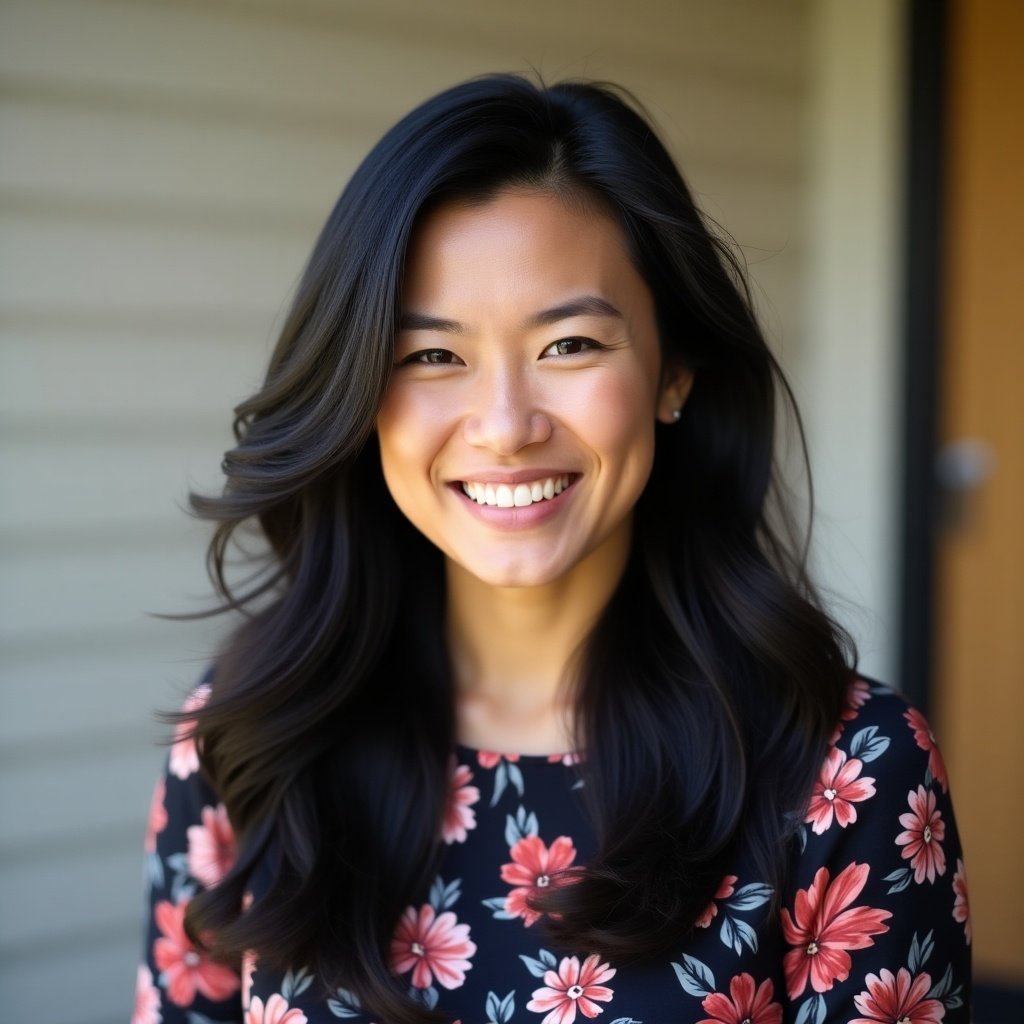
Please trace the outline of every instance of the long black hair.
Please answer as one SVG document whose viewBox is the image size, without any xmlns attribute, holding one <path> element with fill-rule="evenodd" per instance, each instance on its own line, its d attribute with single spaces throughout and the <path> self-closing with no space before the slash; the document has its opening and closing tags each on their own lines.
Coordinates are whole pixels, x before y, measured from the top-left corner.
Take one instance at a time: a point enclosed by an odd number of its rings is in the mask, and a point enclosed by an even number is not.
<svg viewBox="0 0 1024 1024">
<path fill-rule="evenodd" d="M 380 140 L 345 187 L 311 254 L 260 391 L 235 409 L 236 446 L 225 455 L 223 494 L 191 497 L 193 511 L 216 524 L 207 562 L 224 606 L 247 614 L 216 655 L 211 697 L 194 717 L 202 764 L 226 805 L 238 837 L 238 861 L 220 884 L 192 900 L 187 921 L 225 956 L 253 949 L 263 964 L 313 966 L 325 983 L 353 989 L 369 1011 L 392 1023 L 441 1019 L 407 997 L 389 967 L 388 942 L 404 907 L 422 897 L 436 871 L 455 735 L 451 672 L 444 640 L 443 558 L 398 512 L 383 482 L 373 423 L 389 379 L 409 234 L 426 210 L 449 201 L 485 201 L 506 188 L 525 187 L 601 204 L 620 224 L 636 267 L 653 294 L 663 355 L 694 370 L 694 387 L 678 423 L 657 428 L 654 468 L 637 507 L 630 560 L 618 589 L 574 663 L 574 702 L 588 807 L 600 843 L 578 884 L 552 888 L 538 901 L 552 941 L 619 960 L 648 958 L 674 948 L 692 927 L 740 846 L 750 851 L 768 878 L 780 880 L 790 815 L 804 805 L 851 678 L 853 646 L 817 603 L 774 495 L 776 413 L 793 399 L 756 322 L 741 271 L 729 248 L 705 223 L 669 154 L 633 100 L 616 87 L 573 81 L 542 88 L 519 76 L 497 74 L 456 85 L 413 110 Z M 256 524 L 269 543 L 268 560 L 240 592 L 225 576 L 229 546 L 242 524 Z M 247 889 L 257 894 L 251 908 L 239 913 Z"/>
</svg>

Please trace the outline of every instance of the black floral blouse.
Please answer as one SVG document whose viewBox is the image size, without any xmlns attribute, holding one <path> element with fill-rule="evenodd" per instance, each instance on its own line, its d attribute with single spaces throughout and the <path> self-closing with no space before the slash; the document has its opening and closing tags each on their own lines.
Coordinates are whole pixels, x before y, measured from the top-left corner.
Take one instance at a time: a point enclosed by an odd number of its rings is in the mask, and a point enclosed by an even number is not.
<svg viewBox="0 0 1024 1024">
<path fill-rule="evenodd" d="M 443 834 L 447 857 L 425 903 L 407 908 L 391 940 L 391 965 L 414 997 L 465 1024 L 565 1024 L 602 1015 L 607 1024 L 824 1024 L 961 1024 L 969 1019 L 971 935 L 965 873 L 941 755 L 925 718 L 892 691 L 861 679 L 854 684 L 797 835 L 779 916 L 768 916 L 772 891 L 741 858 L 698 920 L 695 937 L 658 966 L 621 966 L 581 950 L 570 956 L 546 948 L 542 925 L 526 899 L 536 888 L 573 883 L 571 870 L 592 858 L 596 840 L 581 807 L 573 756 L 519 756 L 458 748 L 452 760 L 450 799 Z M 345 989 L 325 994 L 306 968 L 273 974 L 248 957 L 239 972 L 210 960 L 189 941 L 182 926 L 186 904 L 200 887 L 215 885 L 232 863 L 235 842 L 224 806 L 200 777 L 194 744 L 182 737 L 171 749 L 166 773 L 154 793 L 146 844 L 149 893 L 144 962 L 139 968 L 133 1024 L 201 1024 L 237 1020 L 247 1024 L 366 1024 L 369 1018 Z M 202 686 L 190 697 L 194 707 L 206 698 Z"/>
</svg>

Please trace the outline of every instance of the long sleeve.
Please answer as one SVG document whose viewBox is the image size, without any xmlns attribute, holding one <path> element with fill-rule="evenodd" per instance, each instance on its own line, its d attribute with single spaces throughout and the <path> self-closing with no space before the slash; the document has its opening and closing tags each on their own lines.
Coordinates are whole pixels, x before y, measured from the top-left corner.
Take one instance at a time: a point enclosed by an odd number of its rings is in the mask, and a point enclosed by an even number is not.
<svg viewBox="0 0 1024 1024">
<path fill-rule="evenodd" d="M 218 883 L 233 861 L 235 853 L 234 837 L 223 805 L 200 774 L 194 743 L 184 735 L 185 727 L 181 727 L 153 796 L 145 845 L 147 893 L 143 957 L 138 972 L 133 1024 L 194 1024 L 198 1021 L 240 1021 L 242 1017 L 239 971 L 213 960 L 191 942 L 184 928 L 184 913 L 190 899 L 202 888 Z M 195 702 L 205 699 L 202 686 L 188 700 Z"/>
<path fill-rule="evenodd" d="M 785 1019 L 796 1024 L 866 1024 L 898 1020 L 957 1024 L 970 1020 L 970 933 L 965 872 L 945 768 L 930 728 L 921 714 L 892 691 L 863 680 L 856 683 L 798 833 L 799 854 L 782 905 L 782 930 L 787 949 L 783 964 L 788 996 Z"/>
</svg>

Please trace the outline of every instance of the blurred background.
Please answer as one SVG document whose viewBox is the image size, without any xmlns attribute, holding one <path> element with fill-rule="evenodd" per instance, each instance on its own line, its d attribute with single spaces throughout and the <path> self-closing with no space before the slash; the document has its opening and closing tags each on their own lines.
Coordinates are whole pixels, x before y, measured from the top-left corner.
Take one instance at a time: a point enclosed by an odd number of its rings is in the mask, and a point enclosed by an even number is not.
<svg viewBox="0 0 1024 1024">
<path fill-rule="evenodd" d="M 809 432 L 818 506 L 813 559 L 836 612 L 858 638 L 864 671 L 900 686 L 927 708 L 947 754 L 970 873 L 979 1022 L 1024 1020 L 1022 802 L 1016 751 L 1024 731 L 1024 361 L 1022 304 L 1024 5 L 1013 0 L 440 0 L 0 0 L 0 994 L 4 1017 L 46 1024 L 95 1024 L 129 1018 L 138 952 L 144 822 L 161 757 L 153 710 L 177 706 L 227 622 L 169 624 L 146 613 L 195 611 L 211 600 L 202 562 L 208 532 L 181 512 L 189 488 L 217 489 L 221 454 L 231 445 L 230 408 L 256 388 L 291 290 L 322 222 L 354 166 L 390 123 L 433 92 L 480 72 L 504 70 L 610 79 L 628 86 L 652 112 L 705 210 L 733 236 L 749 266 L 763 323 L 792 381 Z"/>
</svg>

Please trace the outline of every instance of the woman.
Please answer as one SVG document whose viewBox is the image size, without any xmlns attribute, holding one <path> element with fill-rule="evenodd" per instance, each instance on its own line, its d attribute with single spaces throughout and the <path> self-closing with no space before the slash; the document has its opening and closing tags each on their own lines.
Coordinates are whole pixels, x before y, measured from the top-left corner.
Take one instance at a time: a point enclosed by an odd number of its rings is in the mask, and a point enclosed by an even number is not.
<svg viewBox="0 0 1024 1024">
<path fill-rule="evenodd" d="M 151 821 L 151 912 L 135 1019 L 283 1021 L 530 1021 L 559 1024 L 604 1013 L 617 1022 L 967 1020 L 968 940 L 963 869 L 941 759 L 923 718 L 892 692 L 856 676 L 848 637 L 818 607 L 773 500 L 773 434 L 777 397 L 791 398 L 761 335 L 733 258 L 704 225 L 674 164 L 646 122 L 614 89 L 581 83 L 539 88 L 516 76 L 491 76 L 449 89 L 412 112 L 380 140 L 344 191 L 312 253 L 261 391 L 238 408 L 222 496 L 192 498 L 195 511 L 217 523 L 209 558 L 226 606 L 249 610 L 185 708 Z M 227 542 L 251 519 L 270 542 L 265 575 L 235 596 L 223 576 Z"/>
</svg>

